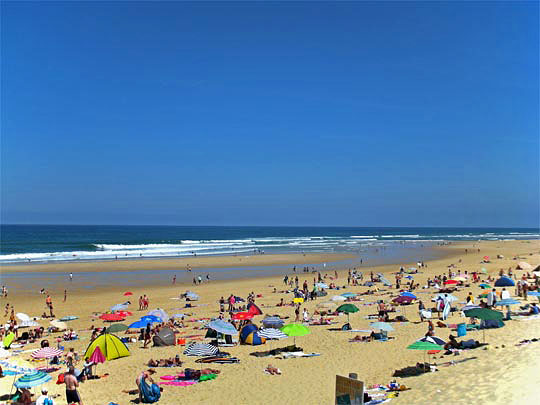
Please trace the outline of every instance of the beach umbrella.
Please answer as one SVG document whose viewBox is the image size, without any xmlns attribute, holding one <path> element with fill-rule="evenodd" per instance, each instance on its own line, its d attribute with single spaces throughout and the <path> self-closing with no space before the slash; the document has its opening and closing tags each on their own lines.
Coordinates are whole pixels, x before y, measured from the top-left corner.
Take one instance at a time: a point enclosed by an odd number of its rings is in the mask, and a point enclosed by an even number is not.
<svg viewBox="0 0 540 405">
<path fill-rule="evenodd" d="M 337 296 L 332 297 L 332 301 L 346 301 L 347 299 L 346 297 L 339 295 L 335 295 Z"/>
<path fill-rule="evenodd" d="M 46 347 L 35 350 L 31 353 L 31 357 L 34 359 L 47 359 L 61 356 L 63 353 L 63 351 L 59 349 L 52 347 Z"/>
<path fill-rule="evenodd" d="M 16 316 L 18 319 L 24 322 L 26 321 L 30 321 L 31 319 L 27 314 L 23 313 L 17 313 Z"/>
<path fill-rule="evenodd" d="M 358 307 L 357 307 L 353 304 L 347 303 L 349 304 L 344 304 L 335 309 L 338 312 L 346 313 L 348 317 L 348 322 L 350 313 L 354 313 L 359 311 Z"/>
<path fill-rule="evenodd" d="M 446 342 L 442 339 L 438 337 L 434 336 L 426 336 L 417 340 L 417 342 L 425 342 L 432 343 L 438 345 L 444 346 Z"/>
<path fill-rule="evenodd" d="M 246 320 L 251 319 L 255 316 L 254 315 L 253 313 L 245 312 L 238 312 L 234 314 L 233 313 L 232 319 L 237 320 Z"/>
<path fill-rule="evenodd" d="M 148 320 L 140 320 L 133 323 L 128 326 L 128 329 L 137 329 L 146 328 L 148 324 L 152 323 L 152 321 Z"/>
<path fill-rule="evenodd" d="M 295 344 L 295 338 L 298 336 L 304 336 L 311 333 L 309 329 L 305 325 L 292 323 L 293 324 L 288 324 L 282 327 L 280 330 L 289 337 L 292 336 L 294 340 L 294 346 Z"/>
<path fill-rule="evenodd" d="M 195 301 L 200 299 L 200 296 L 197 294 L 191 291 L 187 291 L 185 294 L 186 299 L 188 299 L 192 301 Z"/>
<path fill-rule="evenodd" d="M 392 302 L 399 304 L 410 304 L 414 299 L 410 297 L 406 296 L 398 296 L 393 299 Z"/>
<path fill-rule="evenodd" d="M 119 314 L 103 314 L 98 318 L 108 322 L 124 321 L 125 319 L 125 317 Z"/>
<path fill-rule="evenodd" d="M 159 318 L 164 322 L 166 322 L 170 319 L 168 315 L 163 309 L 158 308 L 154 310 L 148 312 L 147 316 L 155 316 Z"/>
<path fill-rule="evenodd" d="M 495 283 L 494 286 L 497 287 L 506 287 L 515 286 L 515 281 L 510 278 L 505 276 L 501 276 Z"/>
<path fill-rule="evenodd" d="M 120 311 L 124 310 L 128 308 L 128 305 L 124 304 L 118 304 L 111 307 L 110 310 L 114 312 L 119 311 Z"/>
<path fill-rule="evenodd" d="M 425 367 L 425 360 L 426 352 L 431 350 L 435 350 L 439 351 L 444 349 L 443 346 L 430 342 L 421 341 L 417 341 L 407 347 L 407 349 L 412 350 L 422 350 L 424 353 L 424 369 Z"/>
<path fill-rule="evenodd" d="M 466 317 L 472 317 L 477 318 L 483 320 L 497 320 L 502 321 L 504 316 L 502 312 L 497 311 L 486 308 L 478 308 L 476 309 L 468 310 L 464 312 Z M 483 339 L 485 343 L 485 328 L 483 328 Z"/>
<path fill-rule="evenodd" d="M 50 324 L 54 327 L 60 330 L 60 331 L 68 329 L 67 328 L 67 324 L 63 322 L 56 319 L 51 321 L 50 320 Z"/>
<path fill-rule="evenodd" d="M 270 317 L 266 317 L 266 318 L 262 320 L 262 323 L 265 328 L 273 328 L 277 329 L 281 328 L 284 324 L 283 320 L 276 316 L 272 316 Z"/>
<path fill-rule="evenodd" d="M 127 292 L 126 292 L 122 295 L 127 296 L 132 296 L 133 294 L 133 293 L 129 291 Z"/>
<path fill-rule="evenodd" d="M 36 321 L 32 320 L 28 320 L 26 321 L 22 321 L 19 325 L 18 324 L 19 328 L 33 327 L 38 327 L 40 326 Z"/>
<path fill-rule="evenodd" d="M 495 306 L 508 306 L 513 305 L 520 304 L 520 301 L 510 298 L 506 299 L 503 299 L 495 303 Z"/>
<path fill-rule="evenodd" d="M 400 294 L 400 296 L 409 297 L 413 299 L 417 299 L 417 296 L 416 296 L 410 292 L 406 291 Z"/>
<path fill-rule="evenodd" d="M 284 333 L 278 329 L 274 328 L 265 328 L 257 331 L 257 332 L 259 336 L 264 337 L 268 339 L 275 339 L 275 340 L 287 338 L 289 336 Z"/>
<path fill-rule="evenodd" d="M 119 311 L 115 313 L 117 314 L 124 317 L 132 316 L 134 314 L 130 311 L 122 310 L 123 311 Z"/>
<path fill-rule="evenodd" d="M 210 356 L 214 355 L 219 352 L 217 347 L 209 344 L 201 343 L 192 343 L 184 350 L 183 354 L 190 356 L 199 356 L 197 357 Z"/>
<path fill-rule="evenodd" d="M 148 321 L 148 323 L 151 323 L 162 322 L 162 320 L 160 317 L 152 315 L 147 315 L 140 318 L 141 321 Z"/>
<path fill-rule="evenodd" d="M 120 323 L 116 323 L 107 328 L 106 327 L 106 332 L 109 333 L 114 333 L 126 331 L 129 327 L 128 325 Z"/>
<path fill-rule="evenodd" d="M 315 286 L 322 289 L 328 289 L 329 287 L 326 283 L 322 283 L 323 282 L 319 283 L 316 283 Z"/>
<path fill-rule="evenodd" d="M 343 296 L 341 297 L 350 298 L 355 297 L 357 294 L 351 292 L 347 292 L 339 295 Z"/>
<path fill-rule="evenodd" d="M 174 318 L 184 318 L 186 315 L 182 313 L 178 313 L 176 314 L 175 314 L 171 317 Z"/>
<path fill-rule="evenodd" d="M 89 361 L 95 364 L 96 366 L 96 371 L 97 369 L 97 364 L 100 364 L 105 363 L 106 359 L 99 346 L 96 346 L 94 350 L 89 359 Z"/>
<path fill-rule="evenodd" d="M 482 289 L 486 289 L 491 288 L 493 287 L 488 284 L 484 283 L 483 283 L 478 286 Z"/>
<path fill-rule="evenodd" d="M 215 330 L 216 332 L 221 333 L 225 335 L 236 335 L 239 333 L 234 326 L 230 323 L 223 320 L 218 319 L 218 320 L 211 321 L 208 325 L 208 328 Z"/>
<path fill-rule="evenodd" d="M 370 325 L 372 329 L 377 330 L 385 331 L 387 332 L 394 331 L 394 329 L 389 323 L 385 322 L 371 322 Z"/>
<path fill-rule="evenodd" d="M 41 385 L 51 380 L 53 378 L 46 373 L 41 371 L 37 371 L 26 374 L 17 380 L 14 385 L 18 388 L 29 388 Z"/>
<path fill-rule="evenodd" d="M 77 316 L 69 315 L 71 316 L 67 316 L 60 318 L 60 321 L 70 321 L 78 319 L 78 317 Z"/>
</svg>

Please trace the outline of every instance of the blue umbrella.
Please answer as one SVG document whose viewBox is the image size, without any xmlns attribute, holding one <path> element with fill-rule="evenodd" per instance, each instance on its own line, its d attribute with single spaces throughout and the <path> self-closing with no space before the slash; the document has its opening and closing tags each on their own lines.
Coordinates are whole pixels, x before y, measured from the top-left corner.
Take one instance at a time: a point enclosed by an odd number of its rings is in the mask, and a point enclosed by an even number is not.
<svg viewBox="0 0 540 405">
<path fill-rule="evenodd" d="M 238 330 L 230 323 L 219 319 L 217 320 L 212 321 L 208 324 L 208 328 L 215 330 L 216 332 L 221 333 L 225 335 L 238 335 Z"/>
<path fill-rule="evenodd" d="M 26 374 L 17 380 L 14 385 L 18 388 L 30 388 L 36 386 L 41 385 L 51 380 L 52 378 L 51 376 L 41 371 L 37 371 L 30 373 Z"/>
<path fill-rule="evenodd" d="M 140 318 L 141 321 L 148 321 L 149 323 L 162 322 L 162 319 L 154 315 L 147 315 Z"/>
<path fill-rule="evenodd" d="M 263 324 L 265 328 L 276 328 L 278 329 L 284 326 L 284 321 L 278 317 L 274 316 L 275 317 L 268 317 L 262 320 L 262 324 Z"/>
<path fill-rule="evenodd" d="M 340 295 L 347 298 L 351 298 L 356 296 L 357 294 L 349 292 L 347 292 Z"/>
<path fill-rule="evenodd" d="M 140 320 L 133 323 L 128 327 L 129 329 L 136 328 L 140 329 L 141 328 L 146 328 L 149 323 L 150 325 L 151 321 L 145 320 L 147 321 Z"/>
<path fill-rule="evenodd" d="M 504 299 L 496 302 L 495 305 L 498 306 L 504 306 L 511 305 L 520 304 L 520 302 L 514 299 L 510 299 L 512 298 L 508 299 Z"/>
<path fill-rule="evenodd" d="M 407 291 L 402 293 L 399 295 L 409 297 L 415 299 L 417 299 L 417 297 L 413 294 L 410 292 Z"/>
</svg>

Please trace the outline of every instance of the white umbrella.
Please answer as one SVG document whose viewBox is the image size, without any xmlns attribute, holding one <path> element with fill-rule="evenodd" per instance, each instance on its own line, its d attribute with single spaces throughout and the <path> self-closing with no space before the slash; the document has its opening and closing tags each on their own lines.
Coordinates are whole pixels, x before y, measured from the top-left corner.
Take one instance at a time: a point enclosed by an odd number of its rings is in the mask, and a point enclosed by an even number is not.
<svg viewBox="0 0 540 405">
<path fill-rule="evenodd" d="M 163 322 L 167 322 L 170 318 L 166 312 L 162 309 L 158 308 L 156 309 L 151 311 L 146 315 L 152 316 L 152 315 L 157 317 L 161 319 Z"/>
<path fill-rule="evenodd" d="M 18 319 L 24 322 L 25 321 L 29 321 L 31 319 L 28 314 L 22 313 L 17 313 L 16 316 Z"/>
<path fill-rule="evenodd" d="M 335 295 L 337 296 L 332 297 L 332 301 L 346 301 L 347 299 L 347 298 L 340 295 Z"/>
</svg>

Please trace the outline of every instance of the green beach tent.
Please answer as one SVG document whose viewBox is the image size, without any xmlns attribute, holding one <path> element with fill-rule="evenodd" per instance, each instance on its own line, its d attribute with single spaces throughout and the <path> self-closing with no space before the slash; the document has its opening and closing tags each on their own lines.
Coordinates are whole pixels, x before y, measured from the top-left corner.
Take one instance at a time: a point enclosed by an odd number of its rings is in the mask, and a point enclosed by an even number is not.
<svg viewBox="0 0 540 405">
<path fill-rule="evenodd" d="M 108 333 L 104 333 L 96 338 L 94 341 L 92 341 L 85 351 L 84 358 L 89 357 L 92 355 L 96 347 L 99 347 L 101 351 L 105 357 L 108 361 L 119 358 L 124 357 L 130 356 L 129 350 L 125 344 L 116 336 Z"/>
</svg>

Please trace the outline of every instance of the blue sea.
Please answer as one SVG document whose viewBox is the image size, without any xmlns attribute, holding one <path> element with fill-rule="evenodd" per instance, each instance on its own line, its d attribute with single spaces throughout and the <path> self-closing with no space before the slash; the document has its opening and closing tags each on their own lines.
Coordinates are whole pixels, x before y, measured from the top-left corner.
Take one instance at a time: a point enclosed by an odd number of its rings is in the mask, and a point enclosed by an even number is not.
<svg viewBox="0 0 540 405">
<path fill-rule="evenodd" d="M 436 228 L 314 227 L 242 227 L 220 226 L 104 226 L 82 225 L 73 226 L 61 225 L 1 225 L 0 263 L 57 262 L 67 261 L 148 258 L 243 254 L 280 253 L 352 253 L 359 254 L 368 249 L 390 247 L 403 244 L 420 246 L 439 244 L 451 241 L 540 239 L 539 228 Z"/>
</svg>

